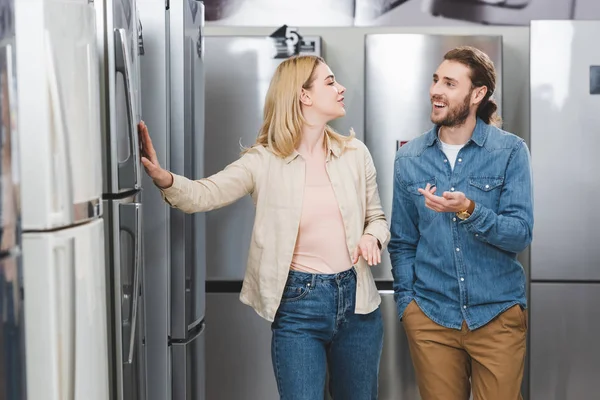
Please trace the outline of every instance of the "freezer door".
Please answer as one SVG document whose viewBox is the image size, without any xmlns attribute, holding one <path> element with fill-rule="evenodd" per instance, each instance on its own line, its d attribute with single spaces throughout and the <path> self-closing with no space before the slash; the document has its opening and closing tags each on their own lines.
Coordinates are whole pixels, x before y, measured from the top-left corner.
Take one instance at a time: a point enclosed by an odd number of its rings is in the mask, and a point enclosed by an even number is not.
<svg viewBox="0 0 600 400">
<path fill-rule="evenodd" d="M 206 107 L 204 165 L 205 177 L 220 171 L 240 156 L 240 145 L 249 146 L 255 142 L 262 121 L 264 101 L 271 78 L 282 59 L 276 58 L 277 48 L 274 42 L 265 37 L 249 36 L 209 36 L 205 38 L 206 55 L 205 59 L 206 81 Z M 255 212 L 252 198 L 248 196 L 227 207 L 206 213 L 206 224 L 208 235 L 206 240 L 207 268 L 207 280 L 243 280 Z M 305 42 L 314 44 L 314 48 L 308 54 L 321 54 L 321 37 L 304 37 Z"/>
<path fill-rule="evenodd" d="M 172 399 L 191 400 L 201 400 L 213 398 L 205 395 L 205 383 L 206 379 L 205 374 L 205 325 L 203 320 L 193 330 L 189 332 L 189 340 L 181 342 L 173 342 L 171 347 L 172 357 Z"/>
<path fill-rule="evenodd" d="M 532 283 L 531 288 L 530 328 L 531 335 L 530 352 L 530 400 L 587 400 L 597 397 L 600 372 L 600 346 L 598 346 L 598 332 L 600 332 L 600 284 L 575 283 L 571 284 L 539 283 Z"/>
<path fill-rule="evenodd" d="M 85 1 L 45 2 L 34 0 L 16 4 L 17 38 L 17 75 L 30 78 L 19 81 L 19 109 L 28 111 L 19 115 L 19 130 L 22 164 L 22 182 L 23 230 L 42 230 L 59 228 L 95 219 L 101 214 L 102 175 L 101 170 L 99 96 L 99 78 L 94 6 Z"/>
<path fill-rule="evenodd" d="M 204 176 L 203 156 L 204 152 L 204 90 L 203 37 L 202 33 L 204 17 L 202 2 L 193 0 L 177 2 L 171 2 L 169 11 L 170 77 L 170 170 L 177 174 L 193 179 L 198 179 Z M 171 337 L 178 340 L 187 338 L 188 331 L 192 329 L 204 318 L 205 304 L 205 214 L 188 215 L 172 208 L 170 214 L 171 240 Z"/>
<path fill-rule="evenodd" d="M 23 235 L 23 255 L 24 291 L 29 294 L 25 302 L 26 346 L 27 350 L 27 395 L 31 399 L 61 400 L 65 399 L 86 400 L 109 400 L 107 308 L 106 303 L 104 244 L 104 228 L 102 219 L 97 220 L 68 229 L 43 233 L 27 233 Z"/>
<path fill-rule="evenodd" d="M 600 112 L 600 49 L 591 39 L 600 35 L 600 23 L 592 21 L 533 21 L 531 25 L 531 75 L 531 142 L 534 196 L 534 218 L 535 222 L 531 250 L 531 277 L 534 281 L 557 280 L 579 281 L 600 280 L 600 217 L 594 199 L 600 196 L 600 186 L 597 181 L 600 164 L 596 149 L 600 147 Z M 565 209 L 565 204 L 556 195 L 557 189 L 564 193 L 580 193 L 581 195 L 569 196 L 568 212 L 567 216 L 559 210 Z"/>
<path fill-rule="evenodd" d="M 103 72 L 101 76 L 102 106 L 102 147 L 104 156 L 102 160 L 104 177 L 103 192 L 108 195 L 126 192 L 141 187 L 141 175 L 140 152 L 137 128 L 140 118 L 139 96 L 138 19 L 134 0 L 105 0 L 94 2 L 97 13 L 97 21 L 98 51 L 101 56 L 100 63 Z"/>
<path fill-rule="evenodd" d="M 456 36 L 413 34 L 366 34 L 365 63 L 365 102 L 366 106 L 365 123 L 365 142 L 372 155 L 377 172 L 377 181 L 382 204 L 386 217 L 391 218 L 393 190 L 394 161 L 397 150 L 401 144 L 421 135 L 433 126 L 430 120 L 431 105 L 429 97 L 429 89 L 433 74 L 442 61 L 445 53 L 455 47 L 463 45 L 468 45 L 476 47 L 488 54 L 495 66 L 497 74 L 497 88 L 494 94 L 501 113 L 502 95 L 502 36 Z M 391 265 L 388 252 L 384 252 L 381 263 L 372 269 L 375 280 L 392 280 Z M 395 112 L 389 112 L 389 104 L 394 104 Z"/>
<path fill-rule="evenodd" d="M 18 252 L 14 254 L 5 254 L 0 259 L 0 309 L 3 315 L 0 327 L 0 399 L 15 400 L 23 400 L 27 399 L 25 368 L 26 364 L 23 294 L 22 259 Z"/>
<path fill-rule="evenodd" d="M 142 291 L 143 266 L 142 223 L 142 208 L 138 200 L 139 194 L 120 200 L 105 200 L 106 248 L 108 263 L 107 283 L 109 302 L 109 331 L 112 332 L 110 353 L 111 357 L 111 399 L 122 400 L 144 400 L 145 376 L 144 333 L 141 319 L 144 315 Z"/>
<path fill-rule="evenodd" d="M 239 293 L 234 292 L 226 293 L 209 293 L 207 295 L 207 313 L 206 318 L 208 322 L 206 332 L 206 399 L 246 399 L 279 400 L 271 359 L 271 334 L 270 323 L 259 317 L 253 309 L 239 302 Z M 232 385 L 232 377 L 236 378 Z"/>
</svg>

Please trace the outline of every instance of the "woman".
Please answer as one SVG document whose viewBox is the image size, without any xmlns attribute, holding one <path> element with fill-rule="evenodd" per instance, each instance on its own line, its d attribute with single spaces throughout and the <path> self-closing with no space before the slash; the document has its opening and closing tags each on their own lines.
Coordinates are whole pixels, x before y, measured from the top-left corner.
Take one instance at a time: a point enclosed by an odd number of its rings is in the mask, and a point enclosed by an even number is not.
<svg viewBox="0 0 600 400">
<path fill-rule="evenodd" d="M 382 318 L 379 308 L 380 298 L 369 267 L 380 262 L 382 248 L 389 241 L 389 229 L 380 204 L 373 161 L 365 145 L 355 138 L 338 135 L 326 123 L 345 114 L 343 88 L 321 57 L 299 56 L 288 59 L 279 65 L 271 82 L 265 101 L 264 120 L 255 145 L 245 150 L 241 158 L 210 178 L 192 181 L 160 168 L 146 126 L 139 124 L 145 156 L 142 163 L 169 204 L 187 213 L 207 211 L 228 205 L 250 193 L 257 207 L 246 273 L 240 297 L 242 302 L 253 307 L 259 315 L 272 322 L 272 360 L 280 397 L 284 399 L 311 400 L 322 398 L 328 369 L 330 377 L 330 389 L 334 399 L 364 400 L 377 398 L 377 378 L 383 338 Z"/>
</svg>

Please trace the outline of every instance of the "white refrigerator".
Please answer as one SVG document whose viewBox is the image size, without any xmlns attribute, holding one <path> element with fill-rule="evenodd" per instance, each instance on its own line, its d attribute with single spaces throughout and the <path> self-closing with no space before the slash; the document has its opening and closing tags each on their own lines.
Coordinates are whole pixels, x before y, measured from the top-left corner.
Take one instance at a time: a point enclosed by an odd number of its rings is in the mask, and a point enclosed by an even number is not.
<svg viewBox="0 0 600 400">
<path fill-rule="evenodd" d="M 23 264 L 25 301 L 27 396 L 28 400 L 108 400 L 109 396 L 104 240 L 101 197 L 102 193 L 99 99 L 99 74 L 96 48 L 95 9 L 88 0 L 30 0 L 15 2 L 17 76 L 21 77 L 18 87 L 18 109 L 23 110 L 18 117 L 21 164 Z"/>
<path fill-rule="evenodd" d="M 0 399 L 15 400 L 22 400 L 26 399 L 24 332 L 22 264 L 20 254 L 21 239 L 20 232 L 19 170 L 18 165 L 18 133 L 16 129 L 16 98 L 15 43 L 14 18 L 14 0 L 2 0 L 0 4 L 0 16 L 4 16 L 5 23 L 0 25 Z"/>
</svg>

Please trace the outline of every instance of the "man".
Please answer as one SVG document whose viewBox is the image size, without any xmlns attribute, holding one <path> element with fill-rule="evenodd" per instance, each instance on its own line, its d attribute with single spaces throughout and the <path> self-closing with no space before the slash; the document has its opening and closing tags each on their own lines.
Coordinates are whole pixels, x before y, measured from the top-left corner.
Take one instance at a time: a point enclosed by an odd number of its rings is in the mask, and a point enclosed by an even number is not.
<svg viewBox="0 0 600 400">
<path fill-rule="evenodd" d="M 392 237 L 389 246 L 397 307 L 407 334 L 421 396 L 425 400 L 468 400 L 472 388 L 475 400 L 521 400 L 520 388 L 523 374 L 527 329 L 525 273 L 516 256 L 531 243 L 533 224 L 532 186 L 529 151 L 523 140 L 498 128 L 501 119 L 496 115 L 497 106 L 491 97 L 496 87 L 496 77 L 493 63 L 485 53 L 470 47 L 460 47 L 448 52 L 434 75 L 430 88 L 432 130 L 402 146 L 396 157 L 391 233 Z"/>
</svg>

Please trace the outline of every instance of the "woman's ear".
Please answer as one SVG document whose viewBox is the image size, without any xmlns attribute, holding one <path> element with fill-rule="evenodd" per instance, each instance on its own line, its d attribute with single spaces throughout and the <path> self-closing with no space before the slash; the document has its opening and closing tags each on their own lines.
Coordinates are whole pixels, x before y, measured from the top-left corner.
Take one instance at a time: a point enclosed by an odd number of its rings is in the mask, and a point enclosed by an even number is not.
<svg viewBox="0 0 600 400">
<path fill-rule="evenodd" d="M 312 101 L 308 92 L 303 88 L 301 91 L 300 99 L 301 103 L 307 106 L 311 106 L 312 105 Z"/>
</svg>

